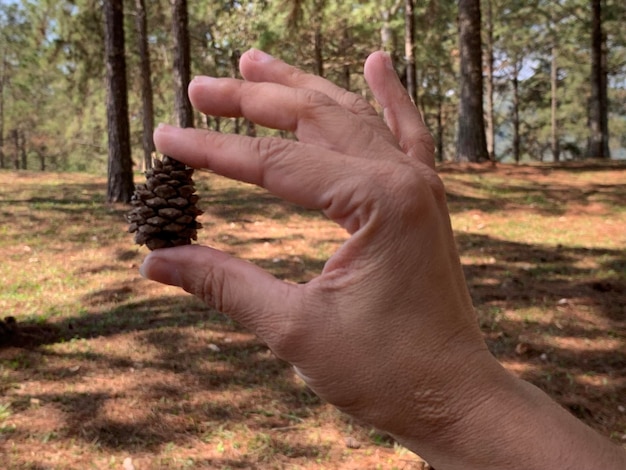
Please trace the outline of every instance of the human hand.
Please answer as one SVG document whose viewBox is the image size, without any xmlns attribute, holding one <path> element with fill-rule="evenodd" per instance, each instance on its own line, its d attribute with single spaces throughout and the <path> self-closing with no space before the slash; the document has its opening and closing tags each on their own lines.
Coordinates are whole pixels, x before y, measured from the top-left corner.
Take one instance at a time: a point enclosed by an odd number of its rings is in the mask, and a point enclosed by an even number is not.
<svg viewBox="0 0 626 470">
<path fill-rule="evenodd" d="M 320 210 L 348 231 L 351 236 L 328 261 L 320 275 L 303 286 L 281 281 L 252 264 L 207 247 L 188 246 L 156 251 L 147 256 L 141 271 L 148 278 L 185 289 L 255 332 L 281 358 L 291 363 L 315 392 L 342 410 L 400 438 L 408 436 L 427 450 L 449 440 L 449 431 L 463 421 L 482 396 L 484 386 L 502 371 L 487 351 L 479 331 L 453 239 L 443 186 L 434 169 L 433 143 L 421 117 L 399 81 L 387 55 L 374 52 L 365 63 L 365 77 L 384 114 L 384 121 L 364 99 L 255 50 L 242 55 L 240 67 L 244 80 L 198 77 L 191 82 L 188 93 L 194 106 L 204 114 L 247 118 L 263 126 L 295 132 L 298 141 L 265 137 L 257 138 L 161 125 L 154 134 L 158 150 L 194 167 L 206 167 L 221 175 L 263 186 L 278 196 L 306 207 Z"/>
<path fill-rule="evenodd" d="M 158 150 L 194 167 L 205 167 L 225 176 L 257 184 L 292 202 L 323 211 L 352 235 L 328 261 L 320 275 L 303 286 L 280 281 L 256 266 L 207 247 L 189 246 L 154 251 L 146 258 L 141 271 L 148 278 L 181 287 L 253 330 L 280 358 L 289 361 L 317 394 L 346 412 L 388 432 L 440 469 L 496 470 L 595 468 L 622 469 L 626 463 L 626 454 L 564 411 L 537 389 L 505 372 L 487 351 L 478 328 L 453 239 L 442 183 L 434 171 L 432 141 L 418 112 L 403 89 L 386 54 L 374 53 L 365 64 L 365 78 L 384 112 L 385 121 L 362 98 L 254 50 L 243 55 L 240 66 L 245 80 L 196 78 L 188 89 L 193 105 L 205 114 L 245 117 L 264 126 L 293 131 L 299 141 L 226 135 L 208 131 L 161 126 L 154 135 Z"/>
</svg>

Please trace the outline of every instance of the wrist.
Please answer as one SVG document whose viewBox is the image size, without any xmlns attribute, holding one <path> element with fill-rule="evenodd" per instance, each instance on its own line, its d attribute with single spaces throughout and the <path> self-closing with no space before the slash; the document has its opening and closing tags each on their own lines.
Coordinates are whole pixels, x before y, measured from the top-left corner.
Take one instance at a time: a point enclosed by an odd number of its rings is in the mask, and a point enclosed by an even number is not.
<svg viewBox="0 0 626 470">
<path fill-rule="evenodd" d="M 537 470 L 542 469 L 565 470 L 583 468 L 602 468 L 606 470 L 621 470 L 626 468 L 626 452 L 587 426 L 561 407 L 538 388 L 512 375 L 494 360 L 486 364 L 462 400 L 453 405 L 462 416 L 458 419 L 449 421 L 444 428 L 428 436 L 412 437 L 420 433 L 394 435 L 398 441 L 424 458 L 437 469 L 452 470 L 496 470 L 504 468 L 511 470 Z"/>
<path fill-rule="evenodd" d="M 468 470 L 466 455 L 473 453 L 473 436 L 482 436 L 486 409 L 492 414 L 493 398 L 499 391 L 514 388 L 514 379 L 486 349 L 468 357 L 450 376 L 451 380 L 444 384 L 418 389 L 413 392 L 412 409 L 401 410 L 399 423 L 392 423 L 385 428 L 399 442 L 430 462 L 436 468 L 455 468 L 454 463 L 458 456 L 462 469 Z"/>
</svg>

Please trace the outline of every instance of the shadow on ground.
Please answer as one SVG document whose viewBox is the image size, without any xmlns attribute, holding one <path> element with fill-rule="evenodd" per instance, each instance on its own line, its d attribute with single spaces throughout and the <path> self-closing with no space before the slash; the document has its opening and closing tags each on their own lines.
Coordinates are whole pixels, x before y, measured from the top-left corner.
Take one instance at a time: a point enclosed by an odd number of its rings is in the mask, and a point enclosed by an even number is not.
<svg viewBox="0 0 626 470">
<path fill-rule="evenodd" d="M 23 394 L 10 405 L 15 413 L 29 408 L 34 401 L 54 404 L 64 413 L 65 425 L 58 433 L 112 450 L 152 453 L 168 443 L 205 442 L 213 438 L 223 422 L 243 423 L 258 431 L 288 428 L 310 415 L 322 402 L 307 389 L 294 383 L 291 367 L 273 356 L 261 342 L 245 336 L 242 328 L 224 315 L 207 308 L 187 294 L 135 301 L 135 285 L 121 282 L 90 293 L 83 299 L 88 311 L 56 321 L 7 324 L 0 333 L 0 363 L 11 372 L 11 382 L 0 376 L 0 392 L 35 378 L 78 384 L 89 381 L 94 370 L 113 375 L 136 374 L 164 376 L 162 381 L 134 383 L 125 392 L 76 392 Z M 626 253 L 616 250 L 541 246 L 503 241 L 483 235 L 457 234 L 460 253 L 487 261 L 463 267 L 488 345 L 498 359 L 520 363 L 521 376 L 541 387 L 587 423 L 603 431 L 615 428 L 626 391 Z M 309 214 L 270 197 L 233 190 L 212 194 L 213 213 L 227 220 L 242 220 L 260 214 L 280 221 L 294 211 Z M 157 351 L 148 360 L 139 360 L 131 353 L 80 350 L 57 352 L 47 346 L 89 339 L 110 338 L 128 334 L 135 345 Z M 303 282 L 322 269 L 324 260 L 299 256 L 276 260 L 260 259 L 252 260 L 280 277 Z M 547 212 L 559 214 L 564 189 L 539 185 L 524 196 L 518 186 L 506 188 L 515 204 L 527 204 L 530 196 Z M 280 432 L 257 444 L 259 452 L 276 452 L 287 456 L 316 458 L 321 447 L 292 443 Z M 151 409 L 135 420 L 105 418 L 104 408 L 113 400 L 122 400 L 126 410 L 141 410 L 145 404 L 125 402 L 137 396 L 149 398 Z M 626 185 L 606 187 L 599 185 L 573 196 L 584 201 L 597 194 L 617 205 L 625 198 Z M 503 313 L 529 308 L 539 304 L 555 312 L 552 321 L 507 318 Z M 257 460 L 223 460 L 196 463 L 237 468 L 264 468 Z M 450 195 L 453 211 L 468 205 L 481 208 L 482 201 L 460 195 Z M 69 204 L 57 205 L 59 211 L 70 210 L 77 219 L 88 204 L 81 196 L 76 199 L 83 207 L 75 209 Z M 234 398 L 226 402 L 207 399 L 207 393 L 230 391 Z M 581 348 L 579 341 L 607 339 L 603 348 Z M 121 269 L 113 260 L 109 265 L 88 268 L 85 273 Z M 136 250 L 118 252 L 118 261 L 133 261 Z M 251 389 L 258 393 L 259 407 L 248 401 Z M 20 428 L 11 435 L 13 440 L 30 431 Z M 601 313 L 601 322 L 590 318 L 589 310 Z M 80 368 L 65 367 L 64 362 L 80 361 Z M 102 213 L 117 220 L 122 210 Z M 268 410 L 264 407 L 277 402 L 281 411 Z M 580 261 L 591 257 L 597 261 L 591 266 Z M 498 207 L 490 200 L 483 210 Z M 50 201 L 29 201 L 41 205 Z M 200 394 L 203 400 L 191 399 Z"/>
</svg>

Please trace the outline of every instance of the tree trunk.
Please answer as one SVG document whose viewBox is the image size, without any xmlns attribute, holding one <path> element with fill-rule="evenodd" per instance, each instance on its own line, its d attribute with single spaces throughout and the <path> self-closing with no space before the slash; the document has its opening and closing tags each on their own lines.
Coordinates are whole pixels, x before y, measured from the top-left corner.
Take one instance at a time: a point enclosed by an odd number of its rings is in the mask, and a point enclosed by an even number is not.
<svg viewBox="0 0 626 470">
<path fill-rule="evenodd" d="M 230 55 L 231 77 L 234 78 L 239 78 L 239 63 L 241 54 L 239 50 L 233 50 Z M 240 119 L 237 117 L 233 118 L 234 132 L 238 136 L 241 132 L 241 126 Z M 215 130 L 217 131 L 220 123 L 216 122 L 216 126 Z"/>
<path fill-rule="evenodd" d="M 415 25 L 414 4 L 414 0 L 405 0 L 405 48 L 406 72 L 406 85 L 407 91 L 413 102 L 417 104 L 417 84 L 416 73 L 415 48 Z"/>
<path fill-rule="evenodd" d="M 40 171 L 42 171 L 42 172 L 46 171 L 46 163 L 45 150 L 41 149 L 38 152 L 40 167 Z"/>
<path fill-rule="evenodd" d="M 314 46 L 315 66 L 316 74 L 320 76 L 320 77 L 324 77 L 324 70 L 323 47 L 323 37 L 320 23 L 316 27 L 314 35 Z"/>
<path fill-rule="evenodd" d="M 486 95 L 485 99 L 486 103 L 486 141 L 489 158 L 492 162 L 495 162 L 495 133 L 494 100 L 494 58 L 493 47 L 494 43 L 493 28 L 494 26 L 493 21 L 492 0 L 487 0 L 486 19 L 486 60 L 487 77 L 485 85 L 485 89 Z"/>
<path fill-rule="evenodd" d="M 560 148 L 558 122 L 558 59 L 557 61 L 558 49 L 556 43 L 556 38 L 554 38 L 552 47 L 551 56 L 551 150 L 554 162 L 560 162 Z"/>
<path fill-rule="evenodd" d="M 3 49 L 3 55 L 0 59 L 0 169 L 5 168 L 4 138 L 4 91 L 5 73 L 6 61 L 5 56 L 5 52 Z"/>
<path fill-rule="evenodd" d="M 108 149 L 108 170 L 107 201 L 129 203 L 134 192 L 130 140 L 126 72 L 126 65 L 124 53 L 123 0 L 105 0 L 104 5 L 107 101 Z"/>
<path fill-rule="evenodd" d="M 381 44 L 381 49 L 388 53 L 391 56 L 394 67 L 397 63 L 397 38 L 393 27 L 391 23 L 392 18 L 396 15 L 399 9 L 402 4 L 403 0 L 396 0 L 392 6 L 381 10 L 382 25 L 380 30 Z"/>
<path fill-rule="evenodd" d="M 246 124 L 246 135 L 250 137 L 255 137 L 257 136 L 257 132 L 255 123 L 252 121 L 247 119 L 245 120 Z"/>
<path fill-rule="evenodd" d="M 460 64 L 461 71 L 460 82 L 461 89 L 458 120 L 459 120 L 457 143 L 457 161 L 481 162 L 489 159 L 487 150 L 483 110 L 482 58 L 481 45 L 481 25 L 480 0 L 459 0 L 459 30 Z"/>
<path fill-rule="evenodd" d="M 339 55 L 343 61 L 342 70 L 342 76 L 343 88 L 349 92 L 351 88 L 351 69 L 350 62 L 348 58 L 350 54 L 350 49 L 353 45 L 353 41 L 350 32 L 350 28 L 345 20 L 342 20 L 343 35 L 339 47 L 340 45 Z"/>
<path fill-rule="evenodd" d="M 312 4 L 313 10 L 312 15 L 315 29 L 314 34 L 314 54 L 316 74 L 322 77 L 326 76 L 325 75 L 324 45 L 323 27 L 325 21 L 324 14 L 324 10 L 326 6 L 326 0 L 315 0 Z"/>
<path fill-rule="evenodd" d="M 436 123 L 436 158 L 438 162 L 443 162 L 444 158 L 444 137 L 443 114 L 443 97 L 439 95 L 437 104 Z"/>
<path fill-rule="evenodd" d="M 22 170 L 28 170 L 28 163 L 26 147 L 26 133 L 24 130 L 20 130 L 17 135 L 18 137 L 17 141 L 19 144 L 19 152 L 21 163 L 20 165 Z"/>
<path fill-rule="evenodd" d="M 14 144 L 14 156 L 13 154 L 14 166 L 15 170 L 19 170 L 20 168 L 19 144 L 19 133 L 18 129 L 12 129 L 11 134 Z"/>
<path fill-rule="evenodd" d="M 381 49 L 390 54 L 390 55 L 395 53 L 396 46 L 395 35 L 390 21 L 391 13 L 387 10 L 382 10 L 382 24 L 380 32 L 381 45 Z"/>
<path fill-rule="evenodd" d="M 152 156 L 155 151 L 155 147 L 153 139 L 154 125 L 154 116 L 153 95 L 151 75 L 150 53 L 149 52 L 147 32 L 147 18 L 144 0 L 136 0 L 136 27 L 138 35 L 138 39 L 140 66 L 143 129 L 142 134 L 142 144 L 144 152 L 144 168 L 148 169 L 152 168 Z"/>
<path fill-rule="evenodd" d="M 519 97 L 519 67 L 517 57 L 514 62 L 514 75 L 512 80 L 513 88 L 513 119 L 512 117 L 513 125 L 513 137 L 512 148 L 514 159 L 517 165 L 520 161 L 520 127 L 519 106 L 520 102 Z"/>
<path fill-rule="evenodd" d="M 194 126 L 193 110 L 188 95 L 188 88 L 190 80 L 191 69 L 190 52 L 190 40 L 188 28 L 188 19 L 187 0 L 172 0 L 173 10 L 174 63 L 175 91 L 175 104 L 177 120 L 179 126 L 185 128 Z"/>
<path fill-rule="evenodd" d="M 610 158 L 608 142 L 608 109 L 607 76 L 606 39 L 603 29 L 602 18 L 602 0 L 591 0 L 592 12 L 591 63 L 591 98 L 589 108 L 589 118 L 590 134 L 588 150 L 588 158 Z"/>
</svg>

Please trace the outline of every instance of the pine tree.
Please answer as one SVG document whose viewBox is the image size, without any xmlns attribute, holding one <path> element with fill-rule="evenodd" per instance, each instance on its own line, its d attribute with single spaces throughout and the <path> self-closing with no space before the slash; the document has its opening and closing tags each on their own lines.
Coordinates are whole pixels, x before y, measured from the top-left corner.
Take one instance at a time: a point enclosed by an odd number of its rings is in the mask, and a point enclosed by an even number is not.
<svg viewBox="0 0 626 470">
<path fill-rule="evenodd" d="M 107 115 L 109 150 L 108 169 L 107 202 L 130 202 L 134 190 L 130 144 L 130 136 L 128 116 L 128 106 L 124 41 L 123 6 L 123 0 L 104 0 L 105 26 L 105 44 L 107 71 Z"/>
<path fill-rule="evenodd" d="M 459 0 L 459 36 L 461 71 L 460 81 L 461 89 L 458 121 L 457 160 L 462 161 L 481 162 L 489 159 L 486 143 L 483 108 L 481 25 L 480 0 Z"/>
</svg>

